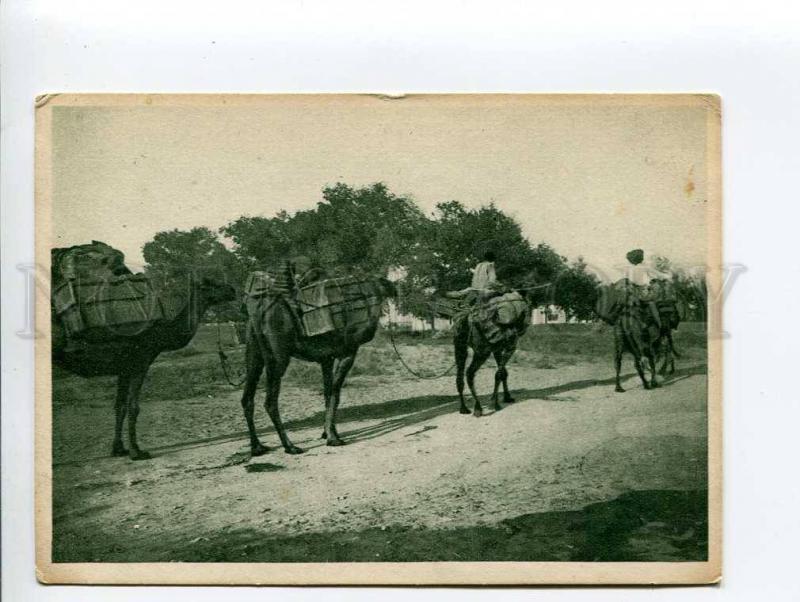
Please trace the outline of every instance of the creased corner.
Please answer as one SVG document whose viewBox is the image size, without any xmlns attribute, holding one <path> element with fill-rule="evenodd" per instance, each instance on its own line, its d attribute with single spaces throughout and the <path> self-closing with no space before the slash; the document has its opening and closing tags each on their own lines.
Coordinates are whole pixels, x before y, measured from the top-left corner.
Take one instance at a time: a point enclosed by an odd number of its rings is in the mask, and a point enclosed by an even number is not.
<svg viewBox="0 0 800 602">
<path fill-rule="evenodd" d="M 36 109 L 40 108 L 44 106 L 53 98 L 60 95 L 56 93 L 54 94 L 44 94 L 36 96 L 35 101 L 35 107 Z"/>
</svg>

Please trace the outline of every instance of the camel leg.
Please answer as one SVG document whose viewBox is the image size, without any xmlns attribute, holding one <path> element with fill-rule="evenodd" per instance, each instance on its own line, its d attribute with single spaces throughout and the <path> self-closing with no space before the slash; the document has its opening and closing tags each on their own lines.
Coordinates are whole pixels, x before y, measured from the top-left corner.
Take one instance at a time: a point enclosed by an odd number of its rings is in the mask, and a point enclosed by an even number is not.
<svg viewBox="0 0 800 602">
<path fill-rule="evenodd" d="M 456 376 L 456 386 L 459 397 L 459 412 L 462 414 L 469 414 L 471 413 L 465 403 L 464 394 L 464 377 L 466 364 L 468 356 L 468 344 L 466 338 L 457 334 L 454 340 L 455 358 L 457 371 Z"/>
<path fill-rule="evenodd" d="M 475 350 L 470 365 L 467 370 L 466 377 L 467 383 L 474 401 L 473 414 L 476 418 L 482 416 L 482 408 L 475 389 L 474 383 L 474 379 L 477 372 L 482 365 L 490 355 L 490 351 L 486 350 L 482 350 L 479 352 Z"/>
<path fill-rule="evenodd" d="M 643 384 L 644 389 L 650 389 L 650 385 L 646 379 L 643 367 L 643 356 L 634 354 L 634 361 L 636 370 Z"/>
<path fill-rule="evenodd" d="M 652 352 L 652 345 L 646 344 L 642 337 L 642 329 L 638 326 L 636 322 L 632 322 L 629 327 L 625 335 L 626 346 L 633 356 L 636 370 L 642 382 L 645 389 L 650 389 L 650 385 L 645 377 L 644 368 L 644 358 L 649 356 Z"/>
<path fill-rule="evenodd" d="M 327 431 L 328 425 L 328 415 L 330 411 L 330 407 L 332 402 L 333 384 L 333 370 L 334 358 L 325 358 L 321 363 L 322 374 L 323 378 L 323 392 L 325 403 L 325 422 L 321 438 L 326 439 L 328 435 Z"/>
<path fill-rule="evenodd" d="M 675 370 L 675 361 L 676 353 L 674 348 L 674 344 L 671 329 L 667 334 L 668 348 L 670 364 L 669 373 L 670 375 L 674 374 Z"/>
<path fill-rule="evenodd" d="M 616 384 L 615 391 L 621 393 L 626 391 L 621 384 L 621 370 L 623 350 L 623 344 L 621 338 L 615 334 L 614 345 L 615 380 Z"/>
<path fill-rule="evenodd" d="M 118 376 L 115 406 L 115 430 L 112 448 L 112 456 L 128 456 L 128 451 L 124 446 L 122 439 L 122 431 L 123 423 L 127 413 L 127 398 L 130 382 L 129 376 L 123 373 Z"/>
<path fill-rule="evenodd" d="M 656 367 L 658 354 L 665 346 L 665 342 L 659 335 L 659 339 L 652 343 L 644 345 L 643 352 L 643 360 L 646 359 L 650 372 L 650 384 L 651 388 L 661 387 L 657 379 L 657 372 Z"/>
<path fill-rule="evenodd" d="M 264 369 L 264 361 L 262 355 L 254 346 L 255 341 L 250 341 L 246 348 L 246 379 L 241 402 L 249 434 L 251 454 L 253 457 L 262 455 L 268 452 L 268 448 L 261 443 L 256 432 L 254 420 L 255 396 L 259 379 Z"/>
<path fill-rule="evenodd" d="M 282 377 L 288 365 L 288 359 L 268 359 L 266 362 L 266 409 L 277 432 L 286 453 L 293 455 L 303 453 L 304 450 L 294 445 L 290 440 L 281 419 L 278 402 L 280 391 Z"/>
<path fill-rule="evenodd" d="M 650 370 L 651 377 L 650 382 L 650 388 L 657 388 L 661 386 L 656 377 L 656 367 L 655 354 L 651 346 L 645 354 Z"/>
<path fill-rule="evenodd" d="M 493 353 L 497 366 L 494 377 L 494 384 L 491 399 L 494 411 L 501 409 L 498 398 L 498 394 L 502 378 L 501 372 L 502 370 L 502 362 L 500 353 Z"/>
<path fill-rule="evenodd" d="M 339 436 L 336 427 L 336 414 L 340 400 L 341 389 L 348 373 L 355 361 L 356 353 L 351 354 L 353 355 L 341 359 L 337 368 L 333 384 L 333 398 L 326 414 L 326 430 L 328 434 L 327 441 L 327 445 L 332 446 L 339 446 L 345 443 Z"/>
<path fill-rule="evenodd" d="M 515 402 L 509 391 L 508 382 L 508 371 L 506 366 L 513 355 L 515 351 L 515 347 L 505 349 L 500 352 L 495 354 L 495 359 L 498 365 L 498 370 L 496 376 L 499 374 L 503 389 L 503 402 L 507 404 Z"/>
<path fill-rule="evenodd" d="M 140 393 L 147 371 L 147 367 L 135 373 L 130 376 L 130 384 L 128 390 L 128 425 L 129 447 L 129 455 L 132 460 L 143 460 L 148 459 L 152 456 L 147 452 L 140 449 L 138 445 L 136 429 L 138 416 L 140 409 Z"/>
<path fill-rule="evenodd" d="M 662 350 L 663 354 L 663 361 L 659 370 L 659 373 L 664 377 L 667 373 L 667 369 L 670 359 L 670 348 L 667 340 L 664 345 Z"/>
</svg>

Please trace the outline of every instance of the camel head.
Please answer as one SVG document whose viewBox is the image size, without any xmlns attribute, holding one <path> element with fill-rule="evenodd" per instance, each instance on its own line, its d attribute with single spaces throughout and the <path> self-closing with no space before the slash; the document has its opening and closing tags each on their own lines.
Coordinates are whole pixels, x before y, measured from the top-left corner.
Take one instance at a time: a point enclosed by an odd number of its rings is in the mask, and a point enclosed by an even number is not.
<svg viewBox="0 0 800 602">
<path fill-rule="evenodd" d="M 209 278 L 205 277 L 198 282 L 198 291 L 203 300 L 209 305 L 217 305 L 235 300 L 237 297 L 235 289 L 229 284 L 218 282 Z"/>
<path fill-rule="evenodd" d="M 550 286 L 535 285 L 518 289 L 517 290 L 531 309 L 533 309 L 548 302 L 552 293 L 552 287 Z"/>
</svg>

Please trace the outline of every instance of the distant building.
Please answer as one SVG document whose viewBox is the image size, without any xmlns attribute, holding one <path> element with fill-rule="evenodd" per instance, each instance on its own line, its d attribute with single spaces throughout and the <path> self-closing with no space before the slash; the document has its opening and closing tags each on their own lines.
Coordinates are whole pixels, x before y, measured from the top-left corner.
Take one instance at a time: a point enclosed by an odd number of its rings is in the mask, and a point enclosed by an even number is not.
<svg viewBox="0 0 800 602">
<path fill-rule="evenodd" d="M 556 324 L 565 323 L 568 321 L 565 311 L 559 307 L 554 305 L 550 305 L 546 306 L 533 308 L 531 322 L 533 325 L 546 324 Z"/>
<path fill-rule="evenodd" d="M 446 318 L 438 317 L 434 318 L 433 329 L 430 321 L 410 314 L 401 312 L 393 300 L 388 300 L 387 305 L 387 310 L 380 320 L 381 325 L 385 327 L 390 324 L 392 324 L 402 329 L 410 330 L 414 332 L 420 332 L 433 330 L 440 331 L 448 331 L 452 326 L 452 321 Z"/>
</svg>

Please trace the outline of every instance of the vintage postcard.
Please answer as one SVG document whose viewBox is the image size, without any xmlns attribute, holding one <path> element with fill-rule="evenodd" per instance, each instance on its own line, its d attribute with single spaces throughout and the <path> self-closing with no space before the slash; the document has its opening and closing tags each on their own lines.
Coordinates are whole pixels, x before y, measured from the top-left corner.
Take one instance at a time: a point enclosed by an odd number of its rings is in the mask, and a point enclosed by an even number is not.
<svg viewBox="0 0 800 602">
<path fill-rule="evenodd" d="M 165 584 L 695 584 L 717 582 L 721 575 L 721 244 L 720 99 L 713 95 L 53 95 L 36 99 L 37 334 L 36 431 L 37 571 L 44 583 Z"/>
</svg>

